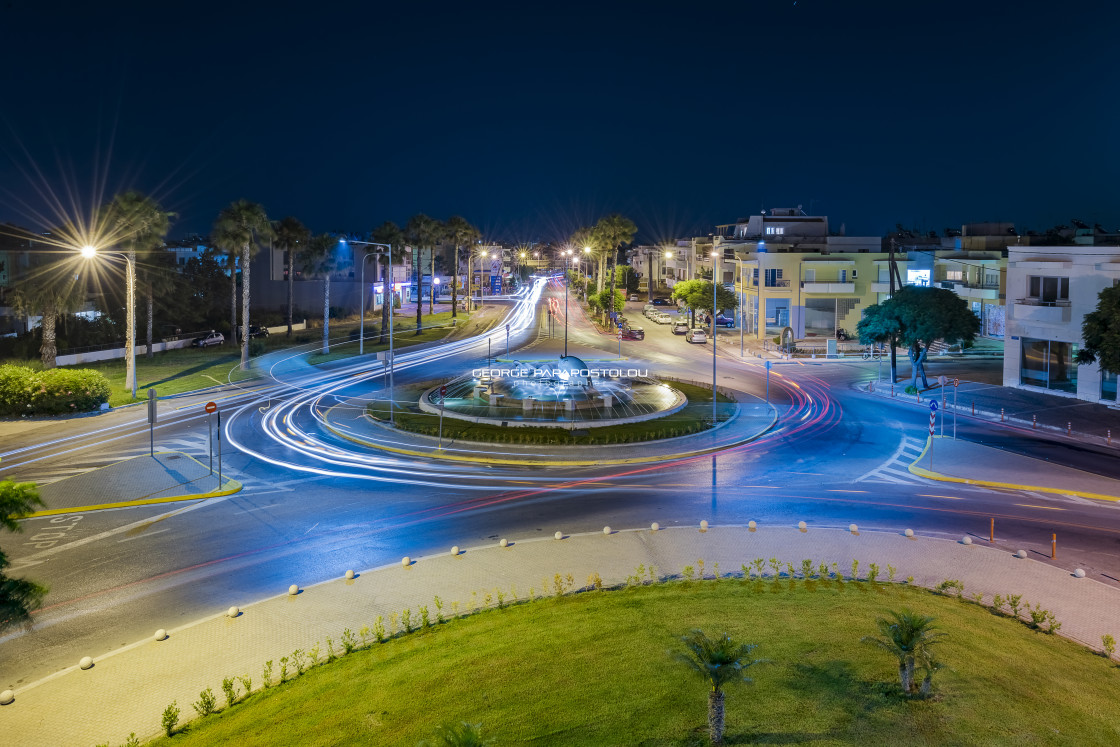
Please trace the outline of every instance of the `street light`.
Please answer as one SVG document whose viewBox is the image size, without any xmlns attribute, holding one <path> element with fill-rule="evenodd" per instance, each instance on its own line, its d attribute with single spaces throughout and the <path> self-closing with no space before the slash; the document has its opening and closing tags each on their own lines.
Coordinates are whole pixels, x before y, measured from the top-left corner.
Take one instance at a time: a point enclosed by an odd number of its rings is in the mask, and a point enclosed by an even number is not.
<svg viewBox="0 0 1120 747">
<path fill-rule="evenodd" d="M 131 389 L 132 398 L 137 399 L 137 384 L 135 350 L 135 268 L 134 264 L 127 254 L 122 252 L 105 252 L 104 254 L 120 257 L 125 261 L 127 270 L 126 277 L 126 329 L 127 347 L 130 353 L 126 361 L 126 373 L 125 386 Z M 99 250 L 91 245 L 85 245 L 79 250 L 82 257 L 88 260 L 98 256 Z"/>
<path fill-rule="evenodd" d="M 387 366 L 389 377 L 389 400 L 390 424 L 395 423 L 394 415 L 393 348 L 393 307 L 395 296 L 392 279 L 391 244 L 344 239 L 343 242 L 382 247 L 385 251 L 367 253 L 363 255 L 360 272 L 360 320 L 359 355 L 364 354 L 364 320 L 365 316 L 364 293 L 364 274 L 365 260 L 372 256 L 379 256 L 385 253 L 388 257 L 388 280 L 383 279 L 383 303 L 389 303 L 389 346 Z"/>
<path fill-rule="evenodd" d="M 483 251 L 468 258 L 468 299 L 470 294 L 470 289 L 469 287 L 471 283 L 470 276 L 471 271 L 470 266 L 471 259 L 476 255 L 480 261 L 480 297 L 479 310 L 481 311 L 484 301 L 484 294 L 485 286 L 483 282 L 483 260 L 489 257 L 489 251 Z"/>
</svg>

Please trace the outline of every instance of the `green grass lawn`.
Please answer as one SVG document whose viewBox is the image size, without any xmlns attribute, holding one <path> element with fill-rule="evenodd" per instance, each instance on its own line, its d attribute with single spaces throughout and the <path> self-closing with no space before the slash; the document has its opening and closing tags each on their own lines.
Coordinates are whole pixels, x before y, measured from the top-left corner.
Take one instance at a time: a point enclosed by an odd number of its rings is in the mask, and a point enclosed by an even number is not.
<svg viewBox="0 0 1120 747">
<path fill-rule="evenodd" d="M 187 745 L 415 745 L 446 721 L 480 723 L 497 744 L 598 745 L 697 745 L 706 743 L 706 685 L 672 657 L 680 636 L 695 628 L 759 645 L 753 656 L 770 661 L 749 670 L 755 682 L 727 689 L 727 742 L 731 744 L 1110 745 L 1120 743 L 1120 701 L 1115 697 L 1120 670 L 1107 660 L 1067 640 L 1041 633 L 979 605 L 901 585 L 826 581 L 745 582 L 727 579 L 578 594 L 481 612 L 345 655 L 190 726 L 172 742 Z M 875 617 L 904 606 L 935 617 L 948 638 L 939 648 L 944 667 L 935 677 L 933 698 L 906 701 L 899 692 L 895 659 L 859 640 L 876 632 Z M 250 672 L 259 689 L 261 671 Z"/>
<path fill-rule="evenodd" d="M 160 396 L 170 395 L 237 381 L 249 380 L 259 375 L 256 371 L 239 371 L 240 349 L 226 345 L 202 349 L 188 348 L 157 353 L 150 359 L 141 354 L 136 358 L 138 393 L 139 399 L 146 399 L 148 388 L 155 388 Z M 126 363 L 124 358 L 77 365 L 71 368 L 97 370 L 105 375 L 111 387 L 110 405 L 119 406 L 133 401 L 129 390 L 124 387 Z"/>
<path fill-rule="evenodd" d="M 443 437 L 449 441 L 459 439 L 482 442 L 542 445 L 582 445 L 634 443 L 697 433 L 710 427 L 712 393 L 710 389 L 694 385 L 671 382 L 670 386 L 684 393 L 690 403 L 673 415 L 649 421 L 575 431 L 545 427 L 503 427 L 499 425 L 479 424 L 447 417 L 443 418 Z M 395 415 L 396 426 L 403 430 L 430 436 L 439 434 L 439 416 L 419 411 L 419 407 L 411 404 L 405 412 L 398 410 Z M 733 400 L 722 394 L 718 394 L 720 420 L 724 420 L 734 411 Z M 368 414 L 383 420 L 389 419 L 385 401 L 375 401 L 367 407 Z M 402 400 L 414 402 L 422 394 L 420 390 L 408 389 L 397 394 L 398 405 Z"/>
<path fill-rule="evenodd" d="M 416 327 L 415 317 L 405 318 L 398 315 L 394 317 L 393 329 L 394 349 L 403 349 L 417 344 L 441 340 L 451 332 L 451 310 L 430 315 L 425 315 L 422 321 L 422 328 L 419 335 L 415 334 Z M 342 344 L 332 343 L 329 353 L 313 352 L 308 356 L 308 362 L 314 365 L 356 356 L 359 350 L 358 341 L 359 324 L 357 320 L 341 322 L 332 321 L 330 329 L 332 339 Z M 388 342 L 378 345 L 376 336 L 380 325 L 380 316 L 375 322 L 367 319 L 365 327 L 366 339 L 364 349 L 366 354 L 388 350 Z M 312 342 L 322 340 L 322 327 L 313 331 Z M 460 325 L 466 323 L 465 315 L 460 315 L 457 320 Z M 348 340 L 352 333 L 354 337 L 353 341 Z M 312 345 L 312 349 L 319 350 Z"/>
</svg>

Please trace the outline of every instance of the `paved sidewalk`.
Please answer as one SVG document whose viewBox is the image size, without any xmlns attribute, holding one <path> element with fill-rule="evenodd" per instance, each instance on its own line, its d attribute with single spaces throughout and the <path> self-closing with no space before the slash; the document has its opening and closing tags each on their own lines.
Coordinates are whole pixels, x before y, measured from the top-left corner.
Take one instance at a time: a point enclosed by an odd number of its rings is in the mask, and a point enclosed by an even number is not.
<svg viewBox="0 0 1120 747">
<path fill-rule="evenodd" d="M 241 489 L 241 483 L 226 476 L 219 481 L 216 461 L 215 470 L 212 474 L 207 465 L 182 452 L 157 452 L 154 456 L 139 456 L 39 487 L 46 508 L 31 515 L 39 516 L 118 507 L 200 499 L 235 493 Z"/>
<path fill-rule="evenodd" d="M 93 668 L 83 671 L 76 666 L 83 652 L 74 651 L 75 666 L 15 691 L 14 702 L 0 708 L 0 730 L 6 743 L 29 747 L 123 742 L 133 730 L 144 739 L 158 734 L 161 710 L 175 699 L 187 720 L 200 690 L 211 687 L 220 699 L 222 678 L 248 674 L 260 689 L 263 663 L 321 643 L 331 636 L 337 651 L 342 631 L 373 627 L 376 618 L 425 605 L 434 613 L 436 595 L 444 601 L 444 610 L 469 608 L 472 600 L 497 589 L 522 599 L 551 586 L 553 574 L 571 574 L 579 587 L 591 573 L 600 573 L 605 584 L 622 584 L 638 565 L 655 566 L 659 575 L 673 575 L 702 558 L 709 570 L 718 562 L 722 574 L 733 573 L 755 557 L 775 557 L 799 567 L 802 559 L 831 563 L 846 571 L 857 558 L 862 569 L 873 563 L 897 566 L 898 580 L 912 574 L 916 584 L 929 587 L 949 578 L 963 581 L 965 595 L 1017 594 L 1054 612 L 1063 627 L 1061 634 L 1096 648 L 1103 633 L 1120 634 L 1120 590 L 1112 583 L 1076 578 L 1067 570 L 1029 559 L 1016 559 L 1008 551 L 950 540 L 835 529 L 760 526 L 755 532 L 744 527 L 714 527 L 703 533 L 695 527 L 588 534 L 555 539 L 512 540 L 507 548 L 494 545 L 414 560 L 407 569 L 398 563 L 344 580 L 345 566 L 335 568 L 339 578 L 300 591 L 260 601 L 229 599 L 242 608 L 234 619 L 217 609 L 212 617 L 169 629 L 168 640 L 146 639 L 96 659 Z"/>
</svg>

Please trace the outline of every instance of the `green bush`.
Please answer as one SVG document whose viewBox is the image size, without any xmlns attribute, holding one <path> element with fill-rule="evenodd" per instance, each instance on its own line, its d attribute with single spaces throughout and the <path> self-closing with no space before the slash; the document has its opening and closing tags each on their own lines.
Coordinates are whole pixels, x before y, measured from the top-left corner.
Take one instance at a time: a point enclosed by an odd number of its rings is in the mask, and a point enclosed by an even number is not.
<svg viewBox="0 0 1120 747">
<path fill-rule="evenodd" d="M 55 369 L 44 371 L 37 371 L 21 366 L 3 364 L 0 368 L 0 415 L 57 414 L 95 410 L 108 401 L 110 396 L 110 386 L 102 373 L 87 369 Z"/>
</svg>

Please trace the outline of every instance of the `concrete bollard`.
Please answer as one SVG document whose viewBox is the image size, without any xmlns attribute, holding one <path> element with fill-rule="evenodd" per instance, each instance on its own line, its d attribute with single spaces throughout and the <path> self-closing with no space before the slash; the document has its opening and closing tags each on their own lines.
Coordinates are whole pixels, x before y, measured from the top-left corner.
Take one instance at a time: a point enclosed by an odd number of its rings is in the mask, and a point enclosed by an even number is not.
<svg viewBox="0 0 1120 747">
<path fill-rule="evenodd" d="M 236 606 L 231 606 L 226 613 L 229 618 L 237 618 L 240 614 L 240 609 Z"/>
<path fill-rule="evenodd" d="M 356 574 L 353 570 L 347 570 L 344 576 L 346 580 L 352 580 L 354 579 Z"/>
<path fill-rule="evenodd" d="M 1037 415 L 1035 414 L 1036 415 L 1032 415 L 1032 428 L 1037 428 Z"/>
<path fill-rule="evenodd" d="M 155 633 L 153 637 L 155 641 L 162 641 L 167 639 L 168 637 L 166 630 L 162 629 L 158 629 Z"/>
<path fill-rule="evenodd" d="M 1071 436 L 1071 422 L 1067 421 L 1067 436 Z"/>
<path fill-rule="evenodd" d="M 658 522 L 653 522 L 651 525 L 650 529 L 655 532 L 659 530 L 660 529 L 659 524 Z"/>
<path fill-rule="evenodd" d="M 700 523 L 700 530 L 703 531 L 707 531 L 709 526 L 707 520 L 702 520 Z"/>
<path fill-rule="evenodd" d="M 1004 408 L 1000 408 L 1000 421 L 1004 423 Z"/>
<path fill-rule="evenodd" d="M 451 549 L 450 554 L 453 556 L 458 556 L 460 553 L 460 548 L 457 546 L 453 546 Z"/>
<path fill-rule="evenodd" d="M 857 534 L 858 532 L 858 526 L 854 523 L 849 525 L 849 531 L 853 534 Z"/>
<path fill-rule="evenodd" d="M 753 520 L 752 520 L 748 522 L 748 527 L 750 531 L 755 531 L 757 528 L 757 523 Z"/>
<path fill-rule="evenodd" d="M 299 591 L 299 586 L 294 584 L 289 586 L 288 593 L 289 596 L 293 596 L 298 595 Z"/>
<path fill-rule="evenodd" d="M 911 538 L 915 535 L 912 529 L 907 528 L 904 532 L 904 536 Z"/>
<path fill-rule="evenodd" d="M 411 558 L 408 556 L 404 556 L 401 561 L 402 567 L 409 567 L 411 564 Z"/>
<path fill-rule="evenodd" d="M 8 705 L 14 702 L 14 692 L 11 690 L 6 690 L 0 693 L 0 705 Z"/>
<path fill-rule="evenodd" d="M 1084 570 L 1080 568 L 1074 569 L 1073 576 L 1076 578 L 1084 578 L 1086 574 Z"/>
<path fill-rule="evenodd" d="M 1014 557 L 1021 559 L 1027 558 L 1027 550 L 1020 549 L 1014 553 Z"/>
<path fill-rule="evenodd" d="M 797 527 L 798 525 L 799 530 L 804 531 L 806 531 L 807 527 L 807 525 L 805 521 L 799 521 Z"/>
<path fill-rule="evenodd" d="M 509 546 L 508 545 L 508 540 L 504 538 L 502 538 L 499 542 L 499 546 L 504 548 Z"/>
<path fill-rule="evenodd" d="M 961 543 L 965 545 L 970 545 L 972 544 L 972 540 L 970 537 L 966 536 L 962 538 Z"/>
<path fill-rule="evenodd" d="M 603 534 L 606 535 L 610 535 L 612 532 L 610 526 L 605 526 L 603 529 Z"/>
<path fill-rule="evenodd" d="M 94 666 L 92 658 L 87 656 L 80 659 L 79 665 L 82 670 L 88 670 Z"/>
<path fill-rule="evenodd" d="M 557 531 L 554 535 L 554 539 L 558 540 L 562 540 L 563 538 L 563 534 L 561 531 Z"/>
</svg>

